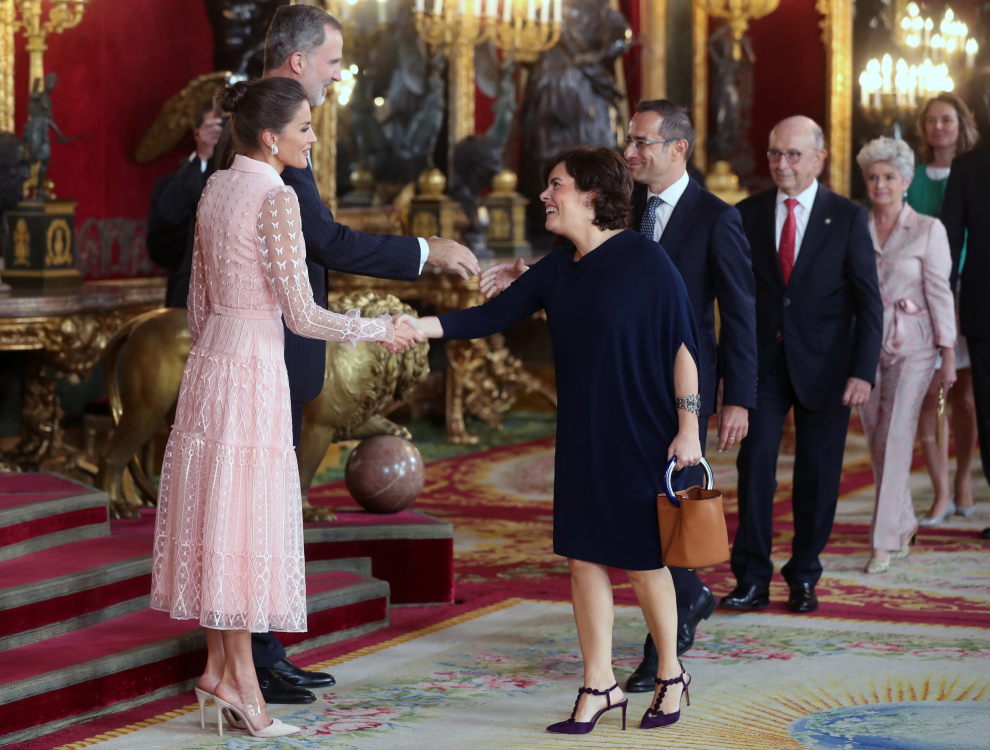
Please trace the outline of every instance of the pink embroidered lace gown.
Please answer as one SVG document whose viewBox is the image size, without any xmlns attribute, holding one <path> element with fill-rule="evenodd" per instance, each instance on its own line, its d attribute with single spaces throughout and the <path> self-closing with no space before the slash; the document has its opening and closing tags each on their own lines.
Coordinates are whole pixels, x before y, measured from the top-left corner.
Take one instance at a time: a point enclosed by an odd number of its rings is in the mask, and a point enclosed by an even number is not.
<svg viewBox="0 0 990 750">
<path fill-rule="evenodd" d="M 305 249 L 296 195 L 268 164 L 237 155 L 231 169 L 218 172 L 208 182 L 198 208 L 188 316 L 192 347 L 184 372 L 175 421 L 165 454 L 159 495 L 153 563 L 151 605 L 177 619 L 198 619 L 204 628 L 243 629 L 255 632 L 307 630 L 300 481 L 292 443 L 290 402 L 282 322 L 299 335 L 336 341 L 391 341 L 393 332 L 390 318 L 362 319 L 355 310 L 340 316 L 315 305 L 305 263 Z"/>
</svg>

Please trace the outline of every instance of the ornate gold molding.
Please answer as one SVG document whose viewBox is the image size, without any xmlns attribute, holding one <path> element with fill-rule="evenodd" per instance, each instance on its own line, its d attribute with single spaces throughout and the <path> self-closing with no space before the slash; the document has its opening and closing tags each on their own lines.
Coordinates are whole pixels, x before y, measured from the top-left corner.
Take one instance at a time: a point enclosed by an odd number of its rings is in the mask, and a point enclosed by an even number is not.
<svg viewBox="0 0 990 750">
<path fill-rule="evenodd" d="M 826 147 L 829 153 L 828 174 L 831 190 L 847 196 L 850 190 L 851 151 L 852 147 L 852 41 L 853 13 L 852 0 L 816 0 L 816 8 L 823 17 L 820 23 L 826 54 Z"/>
<path fill-rule="evenodd" d="M 13 19 L 14 15 L 13 0 L 0 0 L 0 34 L 0 130 L 14 132 L 14 24 L 6 19 Z"/>
<path fill-rule="evenodd" d="M 337 96 L 336 85 L 329 90 L 324 104 L 314 109 L 313 126 L 318 139 L 313 145 L 311 157 L 315 179 L 322 201 L 334 211 L 337 205 L 336 167 L 337 149 Z"/>
<path fill-rule="evenodd" d="M 642 52 L 641 67 L 642 73 L 641 100 L 665 98 L 667 89 L 666 70 L 666 58 L 667 0 L 640 0 L 640 36 L 642 43 Z"/>
<path fill-rule="evenodd" d="M 707 146 L 708 100 L 708 68 L 707 55 L 708 17 L 705 0 L 692 0 L 692 35 L 693 55 L 692 78 L 693 118 L 696 134 L 693 156 L 695 166 L 703 173 L 707 173 Z"/>
</svg>

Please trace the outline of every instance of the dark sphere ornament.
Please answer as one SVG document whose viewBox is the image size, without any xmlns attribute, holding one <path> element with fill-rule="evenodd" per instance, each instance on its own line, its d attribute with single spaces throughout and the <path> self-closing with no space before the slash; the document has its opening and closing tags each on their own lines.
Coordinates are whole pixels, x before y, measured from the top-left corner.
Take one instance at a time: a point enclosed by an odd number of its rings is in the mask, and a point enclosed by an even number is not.
<svg viewBox="0 0 990 750">
<path fill-rule="evenodd" d="M 425 480 L 425 471 L 421 454 L 411 442 L 400 437 L 389 435 L 380 435 L 363 440 L 351 453 L 345 466 L 345 483 L 353 499 L 366 511 L 372 513 L 396 513 L 410 507 L 422 491 Z"/>
</svg>

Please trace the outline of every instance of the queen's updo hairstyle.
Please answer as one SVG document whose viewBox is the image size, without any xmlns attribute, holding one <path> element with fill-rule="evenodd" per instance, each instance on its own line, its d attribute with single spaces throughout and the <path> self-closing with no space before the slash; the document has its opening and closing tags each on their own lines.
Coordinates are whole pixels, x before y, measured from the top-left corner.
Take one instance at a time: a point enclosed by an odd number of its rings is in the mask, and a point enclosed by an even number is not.
<svg viewBox="0 0 990 750">
<path fill-rule="evenodd" d="M 245 155 L 262 147 L 261 136 L 266 129 L 281 133 L 296 115 L 300 107 L 308 98 L 301 84 L 293 79 L 281 77 L 271 77 L 252 81 L 242 81 L 226 87 L 220 96 L 220 108 L 230 116 L 230 133 L 233 144 L 233 153 Z"/>
</svg>

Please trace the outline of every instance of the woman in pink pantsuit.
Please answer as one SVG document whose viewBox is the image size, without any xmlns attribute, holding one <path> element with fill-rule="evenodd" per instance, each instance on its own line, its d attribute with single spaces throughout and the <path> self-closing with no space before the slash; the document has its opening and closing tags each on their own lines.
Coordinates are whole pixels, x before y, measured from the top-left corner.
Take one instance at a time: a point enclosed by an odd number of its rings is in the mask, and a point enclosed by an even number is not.
<svg viewBox="0 0 990 750">
<path fill-rule="evenodd" d="M 918 528 L 908 483 L 919 414 L 940 351 L 943 359 L 940 374 L 946 392 L 956 380 L 954 357 L 956 333 L 953 299 L 949 283 L 951 260 L 945 228 L 938 219 L 918 214 L 903 201 L 914 170 L 914 154 L 904 141 L 881 137 L 865 145 L 856 158 L 865 178 L 872 209 L 869 216 L 869 227 L 875 248 L 880 288 L 884 305 L 884 337 L 875 386 L 860 413 L 868 441 L 876 487 L 876 504 L 870 530 L 871 554 L 866 573 L 883 573 L 889 569 L 890 560 L 908 556 L 908 544 Z"/>
<path fill-rule="evenodd" d="M 225 89 L 220 106 L 231 115 L 231 134 L 236 154 L 232 168 L 212 175 L 198 206 L 188 320 L 192 345 L 183 376 L 175 420 L 164 458 L 155 535 L 151 605 L 177 619 L 196 619 L 206 630 L 208 665 L 196 688 L 202 712 L 206 699 L 227 708 L 229 722 L 258 736 L 274 737 L 299 731 L 269 717 L 258 684 L 250 647 L 250 632 L 298 632 L 307 630 L 300 481 L 292 441 L 289 387 L 284 358 L 283 316 L 289 329 L 302 336 L 345 342 L 378 341 L 395 351 L 406 347 L 410 336 L 394 330 L 389 316 L 364 320 L 354 311 L 340 316 L 314 304 L 305 259 L 306 255 L 296 194 L 279 178 L 284 165 L 305 168 L 314 137 L 306 94 L 298 82 L 283 77 L 238 84 Z"/>
</svg>

